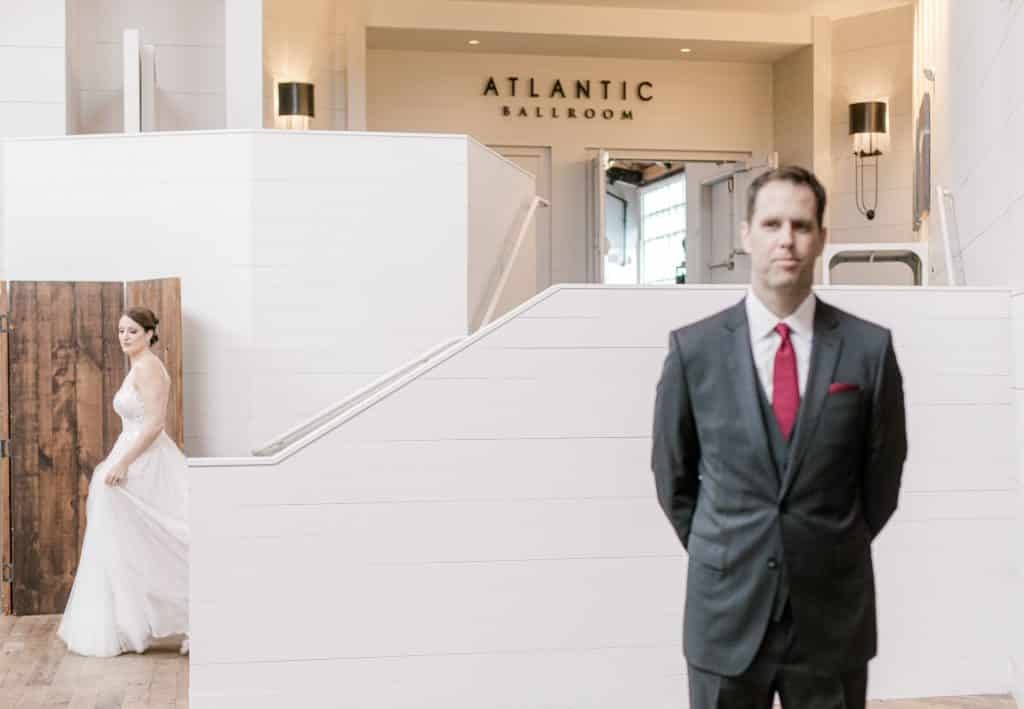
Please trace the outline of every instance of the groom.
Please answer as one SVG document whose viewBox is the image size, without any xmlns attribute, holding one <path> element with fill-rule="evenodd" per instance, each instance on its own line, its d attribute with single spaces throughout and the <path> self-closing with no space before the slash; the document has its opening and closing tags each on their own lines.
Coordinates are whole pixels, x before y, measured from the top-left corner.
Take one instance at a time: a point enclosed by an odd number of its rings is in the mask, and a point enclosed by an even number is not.
<svg viewBox="0 0 1024 709">
<path fill-rule="evenodd" d="M 875 592 L 870 545 L 895 510 L 907 446 L 902 382 L 889 331 L 818 300 L 811 290 L 815 262 L 824 249 L 825 190 L 813 174 L 799 167 L 784 167 L 762 174 L 750 184 L 742 241 L 751 261 L 751 287 L 743 301 L 711 317 L 672 332 L 655 402 L 652 462 L 659 502 L 689 555 L 684 624 L 684 651 L 687 659 L 692 709 L 767 709 L 778 692 L 785 709 L 864 708 L 868 660 L 876 654 Z"/>
</svg>

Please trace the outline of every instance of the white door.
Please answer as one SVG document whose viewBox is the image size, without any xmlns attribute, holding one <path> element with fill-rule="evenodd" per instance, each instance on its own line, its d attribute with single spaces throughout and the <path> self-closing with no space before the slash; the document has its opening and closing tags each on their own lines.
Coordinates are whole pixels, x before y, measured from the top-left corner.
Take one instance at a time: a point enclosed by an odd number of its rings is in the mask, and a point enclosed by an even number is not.
<svg viewBox="0 0 1024 709">
<path fill-rule="evenodd" d="M 744 284 L 749 282 L 750 274 L 749 257 L 741 253 L 740 227 L 746 216 L 747 191 L 751 181 L 768 169 L 764 166 L 741 172 L 744 166 L 738 163 L 687 163 L 687 197 L 689 205 L 697 205 L 687 211 L 688 246 L 687 250 L 689 283 L 729 283 Z"/>
<path fill-rule="evenodd" d="M 551 202 L 551 160 L 549 147 L 492 145 L 488 147 L 535 176 L 537 195 Z M 537 290 L 541 291 L 552 284 L 552 254 L 551 231 L 552 208 L 539 207 L 535 213 L 536 259 L 537 267 L 536 276 Z"/>
</svg>

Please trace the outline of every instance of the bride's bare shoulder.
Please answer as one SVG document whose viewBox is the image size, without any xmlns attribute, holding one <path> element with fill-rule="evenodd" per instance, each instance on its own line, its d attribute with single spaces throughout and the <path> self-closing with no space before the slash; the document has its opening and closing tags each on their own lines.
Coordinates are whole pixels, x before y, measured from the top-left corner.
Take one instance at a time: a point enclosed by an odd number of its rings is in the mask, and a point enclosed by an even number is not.
<svg viewBox="0 0 1024 709">
<path fill-rule="evenodd" d="M 156 355 L 141 358 L 134 366 L 136 373 L 136 379 L 142 386 L 165 386 L 169 384 L 170 378 L 163 364 Z"/>
</svg>

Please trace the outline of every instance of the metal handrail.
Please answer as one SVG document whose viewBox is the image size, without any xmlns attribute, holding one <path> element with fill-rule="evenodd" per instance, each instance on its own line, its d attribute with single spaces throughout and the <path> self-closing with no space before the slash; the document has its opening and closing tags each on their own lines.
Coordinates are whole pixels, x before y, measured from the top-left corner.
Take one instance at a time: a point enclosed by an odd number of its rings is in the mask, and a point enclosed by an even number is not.
<svg viewBox="0 0 1024 709">
<path fill-rule="evenodd" d="M 349 408 L 368 398 L 407 373 L 463 341 L 466 337 L 454 337 L 427 351 L 416 358 L 389 372 L 340 401 L 326 408 L 260 447 L 253 450 L 252 455 L 260 457 L 271 456 L 304 437 Z"/>
<path fill-rule="evenodd" d="M 550 202 L 542 197 L 534 196 L 523 219 L 511 253 L 499 277 L 497 285 L 493 293 L 488 307 L 479 326 L 483 327 L 490 323 L 509 279 L 529 226 L 538 206 L 550 207 Z"/>
</svg>

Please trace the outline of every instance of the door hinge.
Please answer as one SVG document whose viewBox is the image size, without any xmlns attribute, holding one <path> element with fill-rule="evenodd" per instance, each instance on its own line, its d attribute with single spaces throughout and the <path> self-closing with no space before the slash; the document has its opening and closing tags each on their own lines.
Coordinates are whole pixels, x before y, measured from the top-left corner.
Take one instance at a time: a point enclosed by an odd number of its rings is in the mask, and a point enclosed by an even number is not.
<svg viewBox="0 0 1024 709">
<path fill-rule="evenodd" d="M 10 458 L 11 443 L 9 439 L 0 439 L 0 459 L 6 458 Z"/>
<path fill-rule="evenodd" d="M 14 567 L 13 563 L 4 562 L 0 567 L 0 583 L 8 584 L 9 583 L 13 583 L 14 577 L 13 569 Z"/>
<path fill-rule="evenodd" d="M 0 314 L 0 334 L 9 332 L 10 327 L 9 324 L 9 318 L 8 314 Z"/>
</svg>

